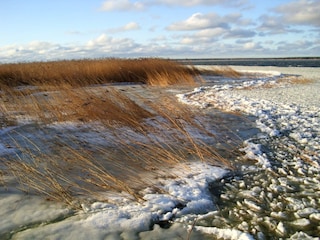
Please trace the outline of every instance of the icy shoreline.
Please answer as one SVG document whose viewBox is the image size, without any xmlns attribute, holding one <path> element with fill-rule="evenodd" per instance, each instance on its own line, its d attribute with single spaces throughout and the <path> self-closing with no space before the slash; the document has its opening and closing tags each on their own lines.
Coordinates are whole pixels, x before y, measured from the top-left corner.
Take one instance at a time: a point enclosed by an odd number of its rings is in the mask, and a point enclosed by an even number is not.
<svg viewBox="0 0 320 240">
<path fill-rule="evenodd" d="M 222 196 L 222 205 L 226 208 L 219 213 L 225 217 L 216 216 L 219 227 L 241 230 L 245 232 L 249 232 L 259 239 L 267 237 L 285 237 L 314 239 L 310 236 L 319 236 L 320 230 L 318 223 L 320 203 L 317 199 L 320 192 L 319 166 L 320 160 L 320 123 L 318 94 L 320 87 L 320 69 L 263 68 L 253 67 L 249 70 L 263 71 L 267 69 L 272 71 L 279 70 L 288 74 L 300 74 L 310 78 L 315 81 L 307 85 L 297 85 L 279 84 L 271 77 L 262 80 L 245 81 L 238 85 L 230 85 L 202 87 L 196 89 L 190 93 L 177 95 L 181 102 L 203 108 L 218 108 L 227 111 L 237 111 L 257 117 L 256 125 L 261 130 L 261 134 L 244 142 L 244 146 L 241 150 L 245 152 L 245 158 L 255 160 L 258 164 L 255 166 L 243 164 L 242 168 L 243 172 L 251 176 L 245 176 L 239 181 L 234 181 Z M 245 71 L 246 67 L 236 67 L 235 69 Z M 284 92 L 280 96 L 279 91 Z M 235 201 L 236 204 L 228 204 Z M 314 102 L 309 99 L 316 99 Z M 249 86 L 250 90 L 246 90 Z"/>
<path fill-rule="evenodd" d="M 18 192 L 14 192 L 3 194 L 0 201 L 2 208 L 0 208 L 1 215 L 6 216 L 0 220 L 0 235 L 1 239 L 42 239 L 45 237 L 50 237 L 50 239 L 86 239 L 90 238 L 99 239 L 105 239 L 106 236 L 112 239 L 138 239 L 141 237 L 144 239 L 167 239 L 166 231 L 166 227 L 157 228 L 155 224 L 160 225 L 171 225 L 174 219 L 184 218 L 190 214 L 189 221 L 195 218 L 198 214 L 202 214 L 216 210 L 211 194 L 208 189 L 208 183 L 215 180 L 223 177 L 227 171 L 204 163 L 190 163 L 188 164 L 179 164 L 171 170 L 178 178 L 174 180 L 170 179 L 160 179 L 160 186 L 165 193 L 158 193 L 151 189 L 147 189 L 143 190 L 144 201 L 138 203 L 125 194 L 120 194 L 108 195 L 109 203 L 101 202 L 95 202 L 91 204 L 82 204 L 82 210 L 74 212 L 66 208 L 62 205 L 44 201 L 40 198 L 35 196 L 25 196 Z M 188 231 L 184 223 L 173 233 L 176 235 L 186 236 Z M 155 226 L 153 230 L 149 230 L 151 226 Z M 2 189 L 1 192 L 7 192 Z"/>
<path fill-rule="evenodd" d="M 228 171 L 203 163 L 182 164 L 171 170 L 178 178 L 158 179 L 162 192 L 157 192 L 152 189 L 145 189 L 143 193 L 145 202 L 136 202 L 124 195 L 109 195 L 110 203 L 95 202 L 82 204 L 82 211 L 72 211 L 59 204 L 45 201 L 35 196 L 25 196 L 17 191 L 1 189 L 1 215 L 7 217 L 0 220 L 0 238 L 9 239 L 42 239 L 46 237 L 53 239 L 168 239 L 187 238 L 190 231 L 192 239 L 219 237 L 223 239 L 264 239 L 270 237 L 297 239 L 301 238 L 314 239 L 320 232 L 318 224 L 320 220 L 320 203 L 318 199 L 320 192 L 319 166 L 320 144 L 319 101 L 317 101 L 320 81 L 320 69 L 253 67 L 234 67 L 238 70 L 260 71 L 261 79 L 245 79 L 238 83 L 227 83 L 211 86 L 200 87 L 191 92 L 178 95 L 179 100 L 196 107 L 239 112 L 257 117 L 256 125 L 262 131 L 259 135 L 246 141 L 242 149 L 244 156 L 238 160 L 242 165 L 243 176 L 233 179 L 226 184 L 220 198 L 213 201 L 209 188 L 210 183 L 223 177 Z M 311 85 L 280 85 L 275 80 L 282 74 L 302 74 L 315 80 Z M 272 85 L 272 88 L 264 88 L 265 84 Z M 9 150 L 4 147 L 0 151 Z M 300 94 L 297 99 L 297 90 Z M 284 92 L 280 96 L 279 91 Z"/>
</svg>

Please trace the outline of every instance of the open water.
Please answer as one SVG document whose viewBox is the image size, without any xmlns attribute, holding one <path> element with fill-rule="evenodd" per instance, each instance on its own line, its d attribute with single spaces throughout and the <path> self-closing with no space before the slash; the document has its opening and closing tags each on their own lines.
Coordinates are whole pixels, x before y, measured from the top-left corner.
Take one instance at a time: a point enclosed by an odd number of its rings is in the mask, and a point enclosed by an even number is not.
<svg viewBox="0 0 320 240">
<path fill-rule="evenodd" d="M 194 65 L 213 65 L 246 66 L 266 66 L 289 67 L 320 67 L 320 57 L 316 57 L 314 58 L 233 58 L 219 59 L 215 58 L 209 59 L 178 59 L 177 61 L 183 64 Z"/>
</svg>

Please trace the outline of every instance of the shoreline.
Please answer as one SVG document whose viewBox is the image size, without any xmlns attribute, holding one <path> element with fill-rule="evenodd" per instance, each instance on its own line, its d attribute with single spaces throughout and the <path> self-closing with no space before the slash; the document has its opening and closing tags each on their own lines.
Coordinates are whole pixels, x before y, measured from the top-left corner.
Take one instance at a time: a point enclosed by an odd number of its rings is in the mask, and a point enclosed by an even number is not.
<svg viewBox="0 0 320 240">
<path fill-rule="evenodd" d="M 178 96 L 182 102 L 205 109 L 216 108 L 234 112 L 239 112 L 257 117 L 256 126 L 260 129 L 260 133 L 244 142 L 244 147 L 238 150 L 245 152 L 244 159 L 239 159 L 243 164 L 240 169 L 244 176 L 239 179 L 233 179 L 230 185 L 226 187 L 221 197 L 218 214 L 207 218 L 207 222 L 213 224 L 209 228 L 197 228 L 201 231 L 216 234 L 218 229 L 236 229 L 253 235 L 249 237 L 261 239 L 277 237 L 285 238 L 310 239 L 314 236 L 318 236 L 320 229 L 318 222 L 320 218 L 320 203 L 314 200 L 319 195 L 320 149 L 319 141 L 320 137 L 319 107 L 318 102 L 313 103 L 308 100 L 316 97 L 315 93 L 319 88 L 319 81 L 320 75 L 295 69 L 283 69 L 282 73 L 290 74 L 294 73 L 305 76 L 314 75 L 314 82 L 308 85 L 298 84 L 292 85 L 280 83 L 276 83 L 276 78 L 268 76 L 259 80 L 248 79 L 243 82 L 221 86 L 216 85 L 197 88 L 192 92 L 187 94 Z M 234 70 L 253 70 L 277 73 L 278 68 L 269 67 L 263 68 L 241 66 Z M 283 91 L 283 95 L 279 95 L 278 91 Z M 250 163 L 249 159 L 256 163 Z"/>
</svg>

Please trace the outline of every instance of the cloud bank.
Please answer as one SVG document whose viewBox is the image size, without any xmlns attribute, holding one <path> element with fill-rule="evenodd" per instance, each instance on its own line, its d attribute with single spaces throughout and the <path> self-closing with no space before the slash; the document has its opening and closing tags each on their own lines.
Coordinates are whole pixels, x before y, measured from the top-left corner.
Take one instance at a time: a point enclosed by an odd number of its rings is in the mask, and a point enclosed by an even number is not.
<svg viewBox="0 0 320 240">
<path fill-rule="evenodd" d="M 182 7 L 188 7 L 201 6 L 201 5 L 205 6 L 220 5 L 232 7 L 237 7 L 245 5 L 247 2 L 247 0 L 187 0 L 189 1 L 183 0 L 151 0 L 147 1 L 147 0 L 143 1 L 143 0 L 139 1 L 119 0 L 107 0 L 102 3 L 100 10 L 103 11 L 129 11 L 144 10 L 150 7 L 162 5 L 169 7 L 177 6 Z"/>
<path fill-rule="evenodd" d="M 248 14 L 239 11 L 236 5 L 248 6 L 248 1 L 236 0 L 231 1 L 223 0 L 192 0 L 188 1 L 176 0 L 152 0 L 148 1 L 108 0 L 102 3 L 99 14 L 110 14 L 100 11 L 119 11 L 115 13 L 125 17 L 127 13 L 122 11 L 134 11 L 133 16 L 139 16 L 134 19 L 128 18 L 127 23 L 123 22 L 117 26 L 103 30 L 81 42 L 60 43 L 47 41 L 34 41 L 24 44 L 13 44 L 0 46 L 0 62 L 39 61 L 65 59 L 116 57 L 162 57 L 179 58 L 206 57 L 247 57 L 320 56 L 320 0 L 304 0 L 290 1 L 284 4 L 279 4 L 271 9 L 267 9 L 260 15 L 250 18 Z M 165 25 L 158 25 L 167 16 L 159 16 L 159 21 L 152 26 L 145 27 L 146 20 L 151 22 L 155 19 L 149 15 L 148 9 L 156 6 L 178 6 L 182 8 L 188 8 L 188 15 L 179 15 L 175 21 L 167 21 Z M 227 6 L 229 10 L 223 14 L 214 10 L 192 12 L 193 6 L 210 6 L 212 5 Z M 77 35 L 82 32 L 74 29 L 67 35 Z"/>
</svg>

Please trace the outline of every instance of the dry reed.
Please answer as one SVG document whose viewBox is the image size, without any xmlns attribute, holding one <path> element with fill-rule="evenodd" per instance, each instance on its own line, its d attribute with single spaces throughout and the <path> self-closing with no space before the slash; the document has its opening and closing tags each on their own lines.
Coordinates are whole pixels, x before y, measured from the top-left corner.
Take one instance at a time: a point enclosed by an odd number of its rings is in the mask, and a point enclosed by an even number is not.
<svg viewBox="0 0 320 240">
<path fill-rule="evenodd" d="M 193 84 L 195 69 L 182 67 L 173 62 L 156 59 L 122 60 L 115 59 L 88 61 L 90 60 L 43 63 L 29 63 L 9 65 L 0 65 L 1 95 L 1 106 L 2 118 L 14 122 L 24 117 L 37 123 L 35 129 L 48 132 L 48 124 L 56 122 L 65 122 L 84 123 L 88 128 L 92 128 L 91 122 L 99 123 L 108 134 L 102 137 L 106 143 L 111 143 L 114 147 L 94 145 L 77 136 L 77 131 L 69 134 L 54 132 L 57 137 L 52 140 L 42 136 L 26 137 L 23 133 L 11 132 L 11 142 L 17 151 L 15 156 L 0 157 L 0 169 L 15 176 L 24 191 L 40 193 L 50 199 L 64 202 L 74 207 L 79 207 L 78 196 L 93 196 L 104 191 L 125 192 L 139 200 L 139 190 L 151 181 L 139 177 L 152 169 L 169 168 L 177 163 L 193 160 L 200 160 L 223 166 L 231 167 L 229 162 L 218 154 L 214 147 L 205 143 L 199 136 L 210 138 L 216 137 L 204 127 L 186 107 L 179 104 L 173 99 L 164 99 L 142 106 L 132 99 L 112 86 L 92 85 L 113 82 L 140 82 L 152 85 Z M 22 85 L 26 87 L 16 87 Z"/>
<path fill-rule="evenodd" d="M 86 86 L 96 84 L 131 82 L 162 85 L 185 83 L 194 83 L 193 77 L 196 73 L 194 69 L 181 65 L 176 62 L 163 59 L 151 58 L 146 58 L 142 59 L 108 59 L 86 60 L 59 61 L 53 62 L 36 62 L 28 63 L 6 64 L 0 65 L 0 83 L 7 86 L 34 85 L 38 86 L 43 85 L 47 86 L 51 85 L 55 86 L 63 84 L 68 84 L 73 87 L 82 86 Z"/>
</svg>

